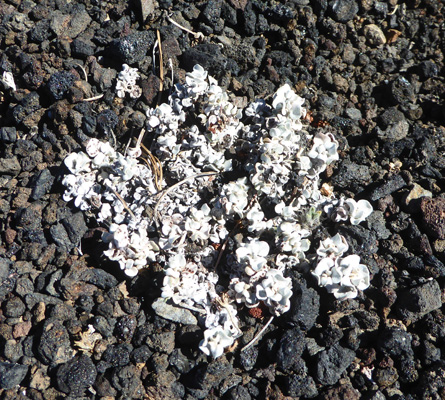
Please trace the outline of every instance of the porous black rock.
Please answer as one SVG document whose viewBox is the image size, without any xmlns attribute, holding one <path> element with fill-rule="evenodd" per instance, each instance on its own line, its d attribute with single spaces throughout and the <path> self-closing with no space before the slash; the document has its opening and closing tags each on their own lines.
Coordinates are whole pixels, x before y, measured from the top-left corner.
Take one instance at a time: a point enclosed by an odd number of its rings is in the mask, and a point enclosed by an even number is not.
<svg viewBox="0 0 445 400">
<path fill-rule="evenodd" d="M 108 54 L 110 58 L 115 59 L 117 58 L 121 63 L 125 63 L 131 65 L 142 61 L 155 42 L 155 36 L 154 32 L 150 30 L 151 31 L 141 31 L 135 32 L 127 36 L 113 40 L 108 49 Z"/>
<path fill-rule="evenodd" d="M 66 71 L 58 71 L 51 75 L 46 87 L 51 97 L 55 100 L 61 100 L 68 91 L 68 90 L 74 83 L 76 79 L 76 76 L 70 72 Z"/>
<path fill-rule="evenodd" d="M 98 129 L 99 132 L 108 135 L 113 131 L 118 123 L 118 117 L 115 112 L 109 109 L 105 109 L 97 116 L 96 121 L 96 125 Z"/>
<path fill-rule="evenodd" d="M 334 385 L 340 378 L 343 373 L 352 363 L 355 357 L 355 353 L 353 350 L 342 347 L 338 342 L 335 345 L 317 354 L 315 358 L 316 372 L 316 380 L 323 385 Z"/>
<path fill-rule="evenodd" d="M 131 345 L 124 343 L 120 344 L 114 345 L 109 345 L 106 349 L 102 357 L 102 360 L 108 363 L 112 366 L 115 367 L 128 365 L 130 361 Z"/>
<path fill-rule="evenodd" d="M 285 332 L 280 341 L 277 353 L 276 359 L 278 368 L 285 372 L 289 372 L 293 370 L 298 362 L 305 348 L 305 343 L 303 334 L 299 328 L 293 328 Z"/>
<path fill-rule="evenodd" d="M 401 189 L 407 185 L 404 179 L 401 175 L 395 175 L 384 182 L 380 183 L 376 188 L 373 188 L 369 196 L 370 200 L 373 201 L 377 200 L 395 192 Z"/>
<path fill-rule="evenodd" d="M 291 308 L 284 316 L 288 321 L 299 326 L 304 330 L 308 330 L 313 327 L 317 318 L 318 318 L 320 306 L 320 295 L 312 288 L 308 288 L 306 283 L 303 279 L 296 277 L 292 277 L 293 291 L 293 295 L 291 299 Z"/>
<path fill-rule="evenodd" d="M 205 68 L 213 76 L 217 78 L 222 76 L 229 71 L 233 75 L 238 75 L 239 67 L 233 59 L 226 57 L 222 54 L 219 46 L 212 44 L 201 44 L 186 50 L 181 57 L 182 65 L 185 70 L 192 70 L 194 65 L 199 64 Z"/>
<path fill-rule="evenodd" d="M 76 356 L 67 362 L 59 366 L 56 375 L 57 386 L 59 390 L 70 395 L 79 397 L 83 395 L 86 389 L 87 389 L 95 382 L 97 374 L 96 368 L 91 358 L 86 355 L 79 355 L 81 356 Z"/>
<path fill-rule="evenodd" d="M 399 358 L 404 358 L 409 357 L 413 355 L 412 342 L 412 335 L 409 333 L 398 328 L 394 328 L 390 327 L 392 328 L 387 328 L 379 334 L 378 347 L 379 350 L 392 357 Z"/>
<path fill-rule="evenodd" d="M 440 286 L 436 280 L 432 279 L 420 285 L 410 288 L 400 289 L 397 294 L 397 301 L 394 307 L 398 315 L 403 318 L 409 320 L 414 321 L 418 320 L 430 312 L 440 308 L 442 306 Z"/>
</svg>

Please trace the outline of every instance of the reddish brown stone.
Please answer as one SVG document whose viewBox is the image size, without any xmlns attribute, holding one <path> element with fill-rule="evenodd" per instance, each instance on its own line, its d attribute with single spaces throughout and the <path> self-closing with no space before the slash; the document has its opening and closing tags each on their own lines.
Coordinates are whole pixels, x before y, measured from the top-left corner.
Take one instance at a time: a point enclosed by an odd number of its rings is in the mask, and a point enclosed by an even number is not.
<svg viewBox="0 0 445 400">
<path fill-rule="evenodd" d="M 445 198 L 423 198 L 420 205 L 423 218 L 423 224 L 428 234 L 432 236 L 436 239 L 445 239 Z"/>
</svg>

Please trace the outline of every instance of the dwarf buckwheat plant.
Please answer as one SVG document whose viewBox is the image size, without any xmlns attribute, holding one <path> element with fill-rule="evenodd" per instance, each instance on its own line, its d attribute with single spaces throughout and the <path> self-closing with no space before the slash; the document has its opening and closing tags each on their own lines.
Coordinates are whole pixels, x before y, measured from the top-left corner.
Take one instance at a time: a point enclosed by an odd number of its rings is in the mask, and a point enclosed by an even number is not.
<svg viewBox="0 0 445 400">
<path fill-rule="evenodd" d="M 217 358 L 242 334 L 238 320 L 239 307 L 253 308 L 262 303 L 274 317 L 289 311 L 292 294 L 292 280 L 287 276 L 290 269 L 308 260 L 313 230 L 323 221 L 361 223 L 373 210 L 368 201 L 335 197 L 331 190 L 321 189 L 320 175 L 328 165 L 338 160 L 338 143 L 332 133 L 321 130 L 312 135 L 304 129 L 302 119 L 305 115 L 304 101 L 287 84 L 278 89 L 269 104 L 261 99 L 249 104 L 244 110 L 237 108 L 232 95 L 225 90 L 198 64 L 186 77 L 184 84 L 177 84 L 168 102 L 147 110 L 146 128 L 153 137 L 150 160 L 157 159 L 162 165 L 164 180 L 159 180 L 152 161 L 144 163 L 137 159 L 141 153 L 139 147 L 127 149 L 126 155 L 117 152 L 108 144 L 91 138 L 84 152 L 70 154 L 64 161 L 70 172 L 64 179 L 66 201 L 73 200 L 76 207 L 95 214 L 98 222 L 108 228 L 102 239 L 109 247 L 104 254 L 111 260 L 116 260 L 127 275 L 132 276 L 155 261 L 164 266 L 165 274 L 161 296 L 177 305 L 198 312 L 206 329 L 199 348 L 206 354 Z M 338 234 L 319 243 L 313 274 L 319 284 L 340 300 L 352 298 L 370 285 L 369 271 L 357 255 L 344 255 L 349 247 L 344 237 Z M 119 77 L 118 96 L 122 97 L 128 86 L 135 85 L 138 73 L 125 66 Z M 228 287 L 221 287 L 221 273 L 225 276 Z"/>
</svg>

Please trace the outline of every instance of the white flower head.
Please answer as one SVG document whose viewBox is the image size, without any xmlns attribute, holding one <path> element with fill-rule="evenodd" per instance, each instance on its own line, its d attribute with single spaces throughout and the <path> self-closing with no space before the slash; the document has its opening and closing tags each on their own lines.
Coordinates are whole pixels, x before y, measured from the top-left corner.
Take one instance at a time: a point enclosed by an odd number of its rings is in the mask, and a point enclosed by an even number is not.
<svg viewBox="0 0 445 400">
<path fill-rule="evenodd" d="M 340 257 L 348 250 L 349 246 L 344 237 L 338 233 L 335 236 L 327 238 L 321 242 L 317 251 L 318 256 L 322 258 L 329 257 L 333 258 Z"/>
<path fill-rule="evenodd" d="M 232 345 L 234 341 L 234 337 L 227 331 L 221 326 L 216 326 L 218 327 L 211 328 L 204 331 L 204 339 L 200 343 L 199 347 L 201 351 L 205 354 L 214 358 L 220 357 L 224 352 L 225 348 Z"/>
<path fill-rule="evenodd" d="M 91 171 L 91 160 L 88 155 L 82 152 L 77 153 L 72 153 L 67 156 L 64 161 L 65 164 L 72 174 L 78 174 L 83 172 L 87 172 Z"/>
<path fill-rule="evenodd" d="M 290 306 L 290 298 L 292 295 L 292 278 L 284 277 L 282 271 L 277 269 L 270 269 L 267 273 L 265 278 L 256 285 L 256 298 L 265 302 L 272 314 L 279 315 L 289 310 Z"/>
<path fill-rule="evenodd" d="M 306 110 L 302 106 L 304 102 L 304 99 L 297 95 L 291 88 L 287 83 L 277 90 L 273 98 L 272 106 L 276 111 L 287 117 L 294 122 L 297 122 L 300 118 L 306 114 Z M 301 129 L 301 123 L 298 123 L 297 128 L 298 130 Z"/>
<path fill-rule="evenodd" d="M 333 293 L 337 300 L 344 300 L 354 298 L 358 295 L 358 290 L 363 290 L 369 287 L 370 283 L 370 276 L 369 271 L 366 265 L 360 263 L 360 257 L 357 255 L 350 255 L 342 259 L 334 259 L 327 257 L 319 261 L 315 269 L 312 273 L 317 279 L 319 286 L 326 287 L 329 293 Z"/>
<path fill-rule="evenodd" d="M 371 204 L 366 200 L 362 199 L 357 202 L 353 199 L 347 199 L 344 204 L 348 207 L 349 211 L 350 220 L 352 225 L 357 225 L 363 221 L 373 212 L 373 208 Z"/>
<path fill-rule="evenodd" d="M 16 91 L 16 86 L 13 75 L 12 73 L 8 71 L 4 71 L 0 80 L 4 85 L 6 88 L 10 88 L 14 91 Z"/>
<path fill-rule="evenodd" d="M 251 242 L 241 244 L 236 251 L 236 255 L 238 262 L 246 265 L 245 272 L 249 277 L 259 272 L 265 268 L 267 264 L 267 260 L 266 258 L 269 253 L 269 246 L 267 242 L 260 241 L 255 239 L 249 241 Z"/>
<path fill-rule="evenodd" d="M 194 95 L 199 95 L 203 93 L 207 90 L 208 86 L 207 77 L 208 73 L 203 67 L 199 65 L 195 65 L 192 72 L 186 74 L 186 83 Z"/>
</svg>

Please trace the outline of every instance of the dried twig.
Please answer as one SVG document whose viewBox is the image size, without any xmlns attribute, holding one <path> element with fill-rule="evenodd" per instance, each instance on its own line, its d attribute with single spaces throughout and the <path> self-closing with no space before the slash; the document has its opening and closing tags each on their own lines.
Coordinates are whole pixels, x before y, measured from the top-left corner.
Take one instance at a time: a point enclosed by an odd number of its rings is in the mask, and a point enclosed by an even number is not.
<svg viewBox="0 0 445 400">
<path fill-rule="evenodd" d="M 158 209 L 161 202 L 166 195 L 175 189 L 188 181 L 203 177 L 208 176 L 216 175 L 218 173 L 214 172 L 203 172 L 188 177 L 173 185 L 163 191 L 155 206 L 153 210 L 153 215 L 159 222 L 160 218 L 158 214 Z"/>
<path fill-rule="evenodd" d="M 130 214 L 133 219 L 137 219 L 136 218 L 134 214 L 120 194 L 112 187 L 111 186 L 107 186 L 108 189 L 110 189 L 123 205 L 125 210 Z"/>
<path fill-rule="evenodd" d="M 150 164 L 146 159 L 144 159 L 147 164 L 152 170 L 155 178 L 155 182 L 156 188 L 160 191 L 162 190 L 162 186 L 163 174 L 162 165 L 160 161 L 157 157 L 153 155 L 149 149 L 141 143 L 140 144 L 140 145 L 143 150 L 146 154 L 150 160 Z"/>
<path fill-rule="evenodd" d="M 90 98 L 84 99 L 82 100 L 85 101 L 94 101 L 99 99 L 103 97 L 104 95 L 105 94 L 101 94 Z"/>
<path fill-rule="evenodd" d="M 166 15 L 168 16 L 166 17 L 168 21 L 176 26 L 182 30 L 191 34 L 196 38 L 194 39 L 201 40 L 205 38 L 203 37 L 205 37 L 203 33 L 199 32 L 196 33 L 186 28 L 178 23 L 172 19 L 170 15 Z"/>
<path fill-rule="evenodd" d="M 245 351 L 247 350 L 255 344 L 265 331 L 272 322 L 274 318 L 274 316 L 271 316 L 267 323 L 249 343 L 241 349 L 241 351 Z"/>
<path fill-rule="evenodd" d="M 87 81 L 88 81 L 88 77 L 86 71 L 82 65 L 78 63 L 73 63 L 77 66 L 80 67 L 84 74 L 84 80 Z"/>
<path fill-rule="evenodd" d="M 157 40 L 159 44 L 159 70 L 160 78 L 159 91 L 158 95 L 157 104 L 160 104 L 161 100 L 161 98 L 164 86 L 164 78 L 163 61 L 162 44 L 159 30 L 157 30 Z"/>
</svg>

